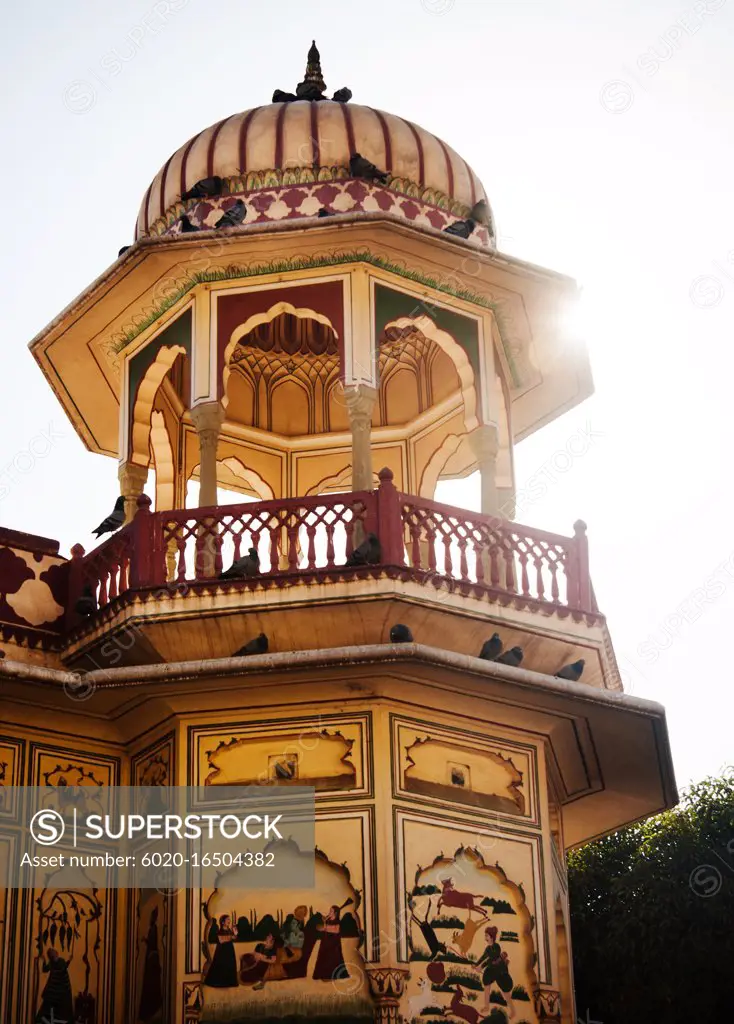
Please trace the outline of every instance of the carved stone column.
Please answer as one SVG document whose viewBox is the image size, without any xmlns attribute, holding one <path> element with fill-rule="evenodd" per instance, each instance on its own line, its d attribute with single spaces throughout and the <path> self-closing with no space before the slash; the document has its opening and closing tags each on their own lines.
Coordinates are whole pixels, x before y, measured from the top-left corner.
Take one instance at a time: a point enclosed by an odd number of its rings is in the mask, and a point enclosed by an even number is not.
<svg viewBox="0 0 734 1024">
<path fill-rule="evenodd" d="M 375 1002 L 375 1024 L 398 1024 L 401 1018 L 399 1012 L 399 1004 L 405 988 L 405 983 L 409 975 L 409 970 L 395 967 L 375 967 L 366 969 L 372 997 Z"/>
<path fill-rule="evenodd" d="M 118 477 L 120 484 L 120 493 L 125 499 L 125 524 L 129 523 L 133 518 L 137 510 L 137 498 L 142 494 L 148 475 L 148 468 L 129 462 L 120 464 L 118 471 Z"/>
<path fill-rule="evenodd" d="M 199 507 L 217 505 L 217 474 L 216 463 L 217 449 L 221 428 L 224 418 L 224 410 L 218 401 L 195 406 L 191 411 L 191 417 L 197 431 L 200 449 L 200 474 Z"/>
<path fill-rule="evenodd" d="M 352 490 L 373 490 L 373 473 L 370 440 L 372 416 L 377 396 L 377 390 L 367 385 L 360 384 L 345 389 L 345 397 L 352 436 Z"/>
<path fill-rule="evenodd" d="M 481 510 L 482 514 L 498 516 L 500 512 L 496 479 L 496 462 L 499 449 L 499 433 L 496 424 L 486 424 L 475 429 L 469 436 L 468 440 L 478 462 L 481 479 Z"/>
</svg>

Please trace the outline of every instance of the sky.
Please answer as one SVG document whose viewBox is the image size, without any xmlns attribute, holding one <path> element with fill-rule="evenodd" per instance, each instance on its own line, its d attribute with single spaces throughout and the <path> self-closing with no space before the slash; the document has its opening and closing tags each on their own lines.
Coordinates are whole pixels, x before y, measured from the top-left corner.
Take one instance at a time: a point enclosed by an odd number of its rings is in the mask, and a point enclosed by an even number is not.
<svg viewBox="0 0 734 1024">
<path fill-rule="evenodd" d="M 594 0 L 410 0 L 339 4 L 285 0 L 269 8 L 233 1 L 67 0 L 65 4 L 6 8 L 0 42 L 5 199 L 0 266 L 0 327 L 5 369 L 0 375 L 0 525 L 58 539 L 65 554 L 76 541 L 92 547 L 91 529 L 110 511 L 117 489 L 117 461 L 86 452 L 27 349 L 28 341 L 116 259 L 118 248 L 131 242 L 141 196 L 166 158 L 196 132 L 232 113 L 269 101 L 274 88 L 290 89 L 301 78 L 310 41 L 316 38 L 329 87 L 350 86 L 356 101 L 400 114 L 433 132 L 461 152 L 482 179 L 495 212 L 500 251 L 572 276 L 583 292 L 572 326 L 589 348 L 595 396 L 517 446 L 518 521 L 568 535 L 579 517 L 588 524 L 592 576 L 600 609 L 606 613 L 626 691 L 665 704 L 679 788 L 732 764 L 731 684 L 723 640 L 734 622 L 734 488 L 731 457 L 734 350 L 734 136 L 732 125 L 734 0 Z M 438 500 L 478 509 L 478 481 L 441 483 Z"/>
</svg>

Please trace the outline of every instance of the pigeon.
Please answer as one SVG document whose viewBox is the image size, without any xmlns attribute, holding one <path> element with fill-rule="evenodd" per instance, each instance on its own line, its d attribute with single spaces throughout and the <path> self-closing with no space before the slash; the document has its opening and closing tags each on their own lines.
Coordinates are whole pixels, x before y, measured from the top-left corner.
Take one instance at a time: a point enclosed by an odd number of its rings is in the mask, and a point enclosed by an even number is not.
<svg viewBox="0 0 734 1024">
<path fill-rule="evenodd" d="M 321 218 L 333 216 L 334 212 L 327 209 L 323 207 L 318 210 L 317 217 Z"/>
<path fill-rule="evenodd" d="M 90 585 L 84 585 L 82 594 L 77 601 L 75 606 L 75 610 L 78 615 L 89 616 L 95 613 L 98 609 L 97 600 Z"/>
<path fill-rule="evenodd" d="M 488 205 L 485 199 L 480 199 L 472 208 L 469 215 L 469 219 L 486 227 L 491 227 L 491 213 Z"/>
<path fill-rule="evenodd" d="M 443 229 L 444 232 L 467 240 L 473 232 L 476 226 L 476 222 L 470 218 L 469 219 L 456 221 Z"/>
<path fill-rule="evenodd" d="M 214 176 L 199 181 L 189 190 L 181 195 L 181 200 L 186 201 L 192 199 L 200 199 L 222 195 L 222 179 L 218 176 Z"/>
<path fill-rule="evenodd" d="M 345 87 L 334 92 L 333 101 L 341 103 L 348 103 L 353 94 L 349 88 Z"/>
<path fill-rule="evenodd" d="M 247 212 L 247 207 L 242 199 L 237 199 L 234 205 L 228 209 L 216 223 L 215 228 L 217 229 L 236 226 L 242 223 L 246 216 Z"/>
<path fill-rule="evenodd" d="M 291 780 L 295 778 L 295 762 L 291 761 L 287 761 L 283 762 L 275 762 L 275 773 L 278 778 Z"/>
<path fill-rule="evenodd" d="M 555 675 L 556 678 L 577 682 L 582 676 L 585 664 L 584 659 L 580 659 L 575 662 L 562 667 Z"/>
<path fill-rule="evenodd" d="M 350 567 L 379 564 L 382 558 L 382 554 L 380 542 L 377 536 L 373 533 L 369 533 L 365 539 L 358 547 L 354 549 L 345 564 L 345 567 Z"/>
<path fill-rule="evenodd" d="M 234 561 L 230 568 L 220 574 L 220 579 L 236 579 L 250 577 L 258 574 L 259 570 L 259 556 L 256 548 L 250 547 L 248 555 Z"/>
<path fill-rule="evenodd" d="M 125 246 L 121 247 L 118 253 L 118 259 L 127 251 L 131 248 L 130 244 Z"/>
<path fill-rule="evenodd" d="M 277 88 L 273 93 L 272 100 L 273 103 L 286 102 L 291 102 L 297 99 L 296 94 L 285 92 Z"/>
<path fill-rule="evenodd" d="M 390 631 L 390 639 L 391 643 L 408 643 L 413 642 L 413 635 L 409 628 L 403 624 L 395 624 Z"/>
<path fill-rule="evenodd" d="M 483 644 L 479 657 L 481 660 L 493 661 L 497 659 L 503 650 L 503 643 L 499 636 L 499 634 L 495 632 L 490 639 Z"/>
<path fill-rule="evenodd" d="M 187 233 L 196 232 L 201 229 L 193 224 L 188 216 L 184 214 L 179 220 L 181 233 Z"/>
<path fill-rule="evenodd" d="M 268 637 L 264 633 L 260 633 L 257 637 L 249 641 L 234 653 L 233 657 L 242 657 L 257 654 L 267 653 L 269 645 Z"/>
<path fill-rule="evenodd" d="M 350 158 L 349 164 L 350 172 L 353 177 L 366 179 L 372 181 L 377 180 L 383 184 L 387 184 L 388 176 L 386 172 L 381 171 L 372 163 L 363 157 L 358 153 L 354 153 Z"/>
<path fill-rule="evenodd" d="M 523 651 L 521 647 L 515 646 L 496 658 L 495 662 L 514 667 L 518 667 L 521 663 L 523 659 Z"/>
<path fill-rule="evenodd" d="M 119 496 L 116 501 L 113 512 L 92 532 L 97 538 L 106 533 L 111 533 L 116 531 L 125 523 L 125 496 Z"/>
</svg>

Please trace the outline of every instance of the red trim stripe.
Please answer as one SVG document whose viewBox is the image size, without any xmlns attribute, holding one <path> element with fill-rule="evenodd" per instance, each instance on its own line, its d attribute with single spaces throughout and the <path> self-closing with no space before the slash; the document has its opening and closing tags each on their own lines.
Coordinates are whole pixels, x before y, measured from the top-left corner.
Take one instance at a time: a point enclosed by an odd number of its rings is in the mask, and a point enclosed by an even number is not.
<svg viewBox="0 0 734 1024">
<path fill-rule="evenodd" d="M 216 142 L 219 134 L 224 126 L 231 118 L 225 118 L 216 125 L 212 133 L 208 148 L 207 159 L 207 177 L 214 177 L 214 159 Z"/>
<path fill-rule="evenodd" d="M 180 188 L 179 195 L 182 195 L 186 190 L 186 165 L 188 156 L 193 146 L 202 133 L 198 133 L 200 134 L 195 136 L 187 143 L 182 157 L 180 177 Z"/>
<path fill-rule="evenodd" d="M 356 151 L 356 145 L 353 124 L 348 104 L 340 104 L 344 119 L 347 136 L 350 158 Z"/>
<path fill-rule="evenodd" d="M 276 125 L 275 155 L 274 158 L 274 168 L 281 169 L 283 155 L 284 141 L 283 134 L 284 136 L 283 126 L 288 105 L 287 103 L 283 102 L 277 116 Z"/>
<path fill-rule="evenodd" d="M 160 211 L 159 216 L 163 216 L 166 208 L 164 199 L 167 177 L 172 158 L 172 156 L 165 164 L 161 175 L 160 188 Z"/>
<path fill-rule="evenodd" d="M 413 135 L 417 147 L 419 162 L 419 180 L 418 184 L 424 188 L 425 169 L 424 153 L 420 136 L 416 127 L 410 122 L 401 118 L 403 121 L 409 128 Z"/>
<path fill-rule="evenodd" d="M 448 180 L 448 194 L 450 198 L 454 199 L 454 178 L 452 162 L 448 147 L 441 139 L 437 138 L 438 141 L 444 153 Z"/>
<path fill-rule="evenodd" d="M 149 203 L 151 192 L 152 192 L 153 182 L 151 182 L 145 195 L 142 206 L 143 214 L 142 218 L 143 222 L 143 230 L 147 233 L 149 229 Z"/>
<path fill-rule="evenodd" d="M 240 127 L 239 148 L 239 174 L 242 175 L 246 172 L 246 154 L 247 136 L 250 122 L 257 111 L 262 108 L 258 107 L 249 111 L 244 118 Z"/>
<path fill-rule="evenodd" d="M 317 169 L 320 165 L 320 150 L 318 128 L 318 110 L 319 104 L 313 101 L 310 105 L 310 123 L 312 150 L 312 164 Z"/>
<path fill-rule="evenodd" d="M 389 128 L 381 111 L 371 108 L 366 109 L 372 109 L 381 124 L 385 148 L 385 171 L 392 173 L 392 159 L 391 140 Z"/>
<path fill-rule="evenodd" d="M 471 206 L 473 207 L 477 201 L 477 197 L 474 173 L 466 161 L 464 160 L 464 164 L 467 170 L 471 191 Z"/>
</svg>

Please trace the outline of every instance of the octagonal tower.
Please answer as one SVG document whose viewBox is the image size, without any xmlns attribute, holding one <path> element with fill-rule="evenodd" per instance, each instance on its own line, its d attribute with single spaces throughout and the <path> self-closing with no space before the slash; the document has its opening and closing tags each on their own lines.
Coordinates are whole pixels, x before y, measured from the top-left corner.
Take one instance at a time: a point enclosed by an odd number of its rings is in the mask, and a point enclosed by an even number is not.
<svg viewBox="0 0 734 1024">
<path fill-rule="evenodd" d="M 400 117 L 351 103 L 348 89 L 327 100 L 316 46 L 295 94 L 276 92 L 273 103 L 232 116 L 193 137 L 164 164 L 142 199 L 134 244 L 34 340 L 30 348 L 87 448 L 117 458 L 127 523 L 88 554 L 78 545 L 67 560 L 53 541 L 3 530 L 0 785 L 68 786 L 254 784 L 313 786 L 316 792 L 316 888 L 238 894 L 226 872 L 210 891 L 78 892 L 74 900 L 93 900 L 96 932 L 71 942 L 68 973 L 86 1023 L 301 1020 L 422 1021 L 432 1014 L 467 1021 L 574 1022 L 565 850 L 676 803 L 663 708 L 623 693 L 607 627 L 594 599 L 584 523 L 563 537 L 514 522 L 513 445 L 592 394 L 587 354 L 565 336 L 565 314 L 577 291 L 572 280 L 496 252 L 492 210 L 477 175 L 448 144 Z M 9 1021 L 29 1021 L 40 1007 L 55 879 L 38 892 L 0 890 L 0 1005 Z M 480 471 L 481 513 L 435 502 L 436 484 Z M 492 634 L 524 655 L 508 662 L 477 657 Z M 187 482 L 199 479 L 199 508 L 185 508 Z M 242 493 L 240 504 L 218 505 L 218 486 Z M 561 666 L 584 661 L 581 678 L 556 678 Z M 270 930 L 278 958 L 254 957 Z M 247 576 L 224 572 L 254 549 Z M 407 624 L 413 640 L 389 642 L 395 623 Z M 232 974 L 220 949 L 233 941 L 238 969 Z M 241 655 L 242 644 L 262 634 L 268 643 Z M 154 506 L 142 490 L 153 472 Z"/>
</svg>

